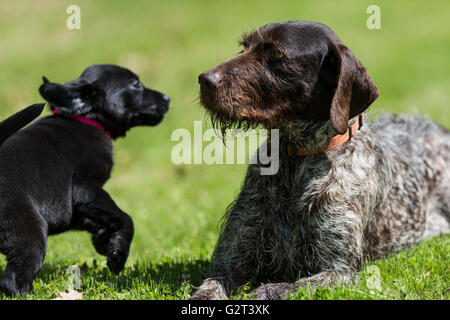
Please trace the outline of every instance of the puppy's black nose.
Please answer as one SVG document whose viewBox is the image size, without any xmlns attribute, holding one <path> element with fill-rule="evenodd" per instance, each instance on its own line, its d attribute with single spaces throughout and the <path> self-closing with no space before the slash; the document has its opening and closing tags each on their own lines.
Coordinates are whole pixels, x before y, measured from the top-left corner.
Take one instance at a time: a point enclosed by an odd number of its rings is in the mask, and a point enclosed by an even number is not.
<svg viewBox="0 0 450 320">
<path fill-rule="evenodd" d="M 170 101 L 170 97 L 167 95 L 163 95 L 163 100 L 165 100 L 168 104 Z"/>
<path fill-rule="evenodd" d="M 161 105 L 160 110 L 162 113 L 166 113 L 168 111 L 170 102 L 170 97 L 167 95 L 163 95 L 162 98 L 164 102 Z"/>
<path fill-rule="evenodd" d="M 199 75 L 198 81 L 202 88 L 206 89 L 208 90 L 217 88 L 218 85 L 221 81 L 221 76 L 216 72 L 212 72 L 208 71 L 203 73 Z"/>
</svg>

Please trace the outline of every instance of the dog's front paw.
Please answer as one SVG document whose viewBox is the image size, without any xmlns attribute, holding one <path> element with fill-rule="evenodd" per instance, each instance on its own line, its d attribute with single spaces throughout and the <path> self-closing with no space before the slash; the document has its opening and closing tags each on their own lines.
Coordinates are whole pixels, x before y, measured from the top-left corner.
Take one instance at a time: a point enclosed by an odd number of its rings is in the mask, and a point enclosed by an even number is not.
<svg viewBox="0 0 450 320">
<path fill-rule="evenodd" d="M 223 286 L 219 281 L 212 279 L 206 279 L 194 294 L 190 298 L 189 300 L 227 300 L 228 297 Z"/>
<path fill-rule="evenodd" d="M 293 284 L 287 283 L 273 283 L 271 284 L 265 284 L 260 286 L 251 293 L 251 297 L 256 300 L 283 300 L 287 298 L 293 289 Z"/>
</svg>

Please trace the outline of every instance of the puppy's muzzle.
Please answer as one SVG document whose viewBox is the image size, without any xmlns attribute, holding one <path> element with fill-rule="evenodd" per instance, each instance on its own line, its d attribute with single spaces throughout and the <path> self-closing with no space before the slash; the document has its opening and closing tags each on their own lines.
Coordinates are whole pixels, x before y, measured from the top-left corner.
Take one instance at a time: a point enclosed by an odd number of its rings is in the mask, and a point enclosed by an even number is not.
<svg viewBox="0 0 450 320">
<path fill-rule="evenodd" d="M 169 108 L 169 104 L 170 98 L 166 95 L 162 97 L 163 101 L 148 108 L 149 109 L 145 111 L 135 112 L 126 112 L 124 116 L 125 121 L 130 128 L 136 126 L 154 126 L 160 123 L 163 119 Z"/>
</svg>

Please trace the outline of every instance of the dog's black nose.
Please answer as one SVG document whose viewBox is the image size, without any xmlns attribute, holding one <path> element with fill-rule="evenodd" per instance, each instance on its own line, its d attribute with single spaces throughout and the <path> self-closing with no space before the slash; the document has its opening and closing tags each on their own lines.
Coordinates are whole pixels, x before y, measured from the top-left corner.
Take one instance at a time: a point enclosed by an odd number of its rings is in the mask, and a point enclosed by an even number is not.
<svg viewBox="0 0 450 320">
<path fill-rule="evenodd" d="M 212 72 L 208 71 L 203 73 L 199 75 L 198 81 L 202 88 L 209 89 L 215 89 L 221 81 L 221 76 L 216 72 Z"/>
</svg>

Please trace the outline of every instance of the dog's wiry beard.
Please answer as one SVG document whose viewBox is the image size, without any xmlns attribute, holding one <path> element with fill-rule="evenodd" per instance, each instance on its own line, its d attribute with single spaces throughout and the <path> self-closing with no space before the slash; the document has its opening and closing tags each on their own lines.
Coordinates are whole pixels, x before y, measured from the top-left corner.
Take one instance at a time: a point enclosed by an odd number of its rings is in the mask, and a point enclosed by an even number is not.
<svg viewBox="0 0 450 320">
<path fill-rule="evenodd" d="M 269 106 L 265 108 L 257 107 L 259 101 L 248 94 L 243 94 L 234 90 L 230 90 L 226 92 L 238 92 L 227 95 L 221 95 L 217 97 L 212 101 L 203 97 L 200 98 L 202 105 L 208 110 L 208 114 L 212 124 L 213 128 L 221 132 L 224 138 L 228 130 L 236 130 L 247 131 L 256 128 L 261 125 L 266 128 L 275 128 L 279 123 L 281 115 L 280 111 L 280 107 L 273 106 Z"/>
<path fill-rule="evenodd" d="M 231 88 L 220 88 L 214 98 L 201 96 L 200 99 L 202 105 L 207 109 L 213 128 L 221 132 L 222 136 L 225 137 L 228 130 L 240 130 L 247 131 L 255 128 L 264 122 L 264 115 L 260 114 L 255 108 L 247 105 L 251 102 L 251 98 Z"/>
<path fill-rule="evenodd" d="M 223 138 L 225 139 L 229 130 L 237 130 L 246 131 L 257 128 L 260 123 L 261 122 L 246 118 L 238 119 L 232 119 L 228 117 L 225 117 L 219 113 L 208 112 L 213 128 L 221 133 Z"/>
</svg>

